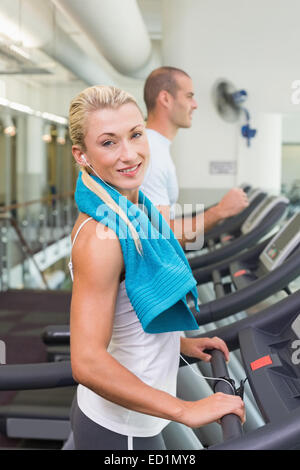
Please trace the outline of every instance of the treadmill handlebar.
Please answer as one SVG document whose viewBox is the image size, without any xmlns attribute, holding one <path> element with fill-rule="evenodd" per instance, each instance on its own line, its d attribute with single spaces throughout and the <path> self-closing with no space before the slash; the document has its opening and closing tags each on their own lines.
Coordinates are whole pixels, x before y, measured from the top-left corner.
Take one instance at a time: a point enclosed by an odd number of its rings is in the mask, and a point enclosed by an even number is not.
<svg viewBox="0 0 300 470">
<path fill-rule="evenodd" d="M 62 361 L 60 362 L 49 363 L 0 365 L 0 391 L 6 391 L 29 390 L 62 387 L 73 386 L 77 384 L 73 378 L 70 361 Z"/>
<path fill-rule="evenodd" d="M 53 325 L 46 327 L 43 332 L 42 337 L 44 344 L 49 345 L 55 344 L 56 345 L 65 345 L 70 344 L 70 326 L 68 325 Z"/>
<path fill-rule="evenodd" d="M 299 449 L 300 435 L 300 408 L 298 408 L 292 412 L 294 413 L 287 413 L 286 417 L 275 422 L 271 422 L 238 438 L 226 441 L 222 443 L 208 447 L 208 450 L 290 450 Z"/>
<path fill-rule="evenodd" d="M 248 316 L 245 318 L 225 326 L 220 327 L 200 334 L 194 337 L 212 337 L 217 336 L 222 339 L 226 343 L 229 350 L 231 351 L 239 348 L 239 332 L 246 328 L 263 329 L 267 326 L 270 330 L 270 325 L 273 325 L 272 332 L 275 336 L 277 332 L 276 326 L 284 319 L 284 323 L 288 324 L 299 310 L 300 300 L 300 292 L 299 290 L 278 302 L 258 312 L 254 315 Z M 196 359 L 192 361 L 196 363 Z"/>
<path fill-rule="evenodd" d="M 213 270 L 219 270 L 222 275 L 226 275 L 229 274 L 230 268 L 230 264 L 236 262 L 248 262 L 258 258 L 265 248 L 271 241 L 275 235 L 269 237 L 250 248 L 246 251 L 240 252 L 230 257 L 218 262 L 205 267 L 200 268 L 193 271 L 193 275 L 198 284 L 203 284 L 211 281 L 212 275 Z"/>
<path fill-rule="evenodd" d="M 213 239 L 211 240 L 215 241 L 219 240 L 223 233 L 227 233 L 231 234 L 235 232 L 240 230 L 242 224 L 263 199 L 268 195 L 264 192 L 259 192 L 253 200 L 246 208 L 236 215 L 228 218 L 205 233 L 205 243 L 207 244 L 208 240 Z"/>
<path fill-rule="evenodd" d="M 254 245 L 257 242 L 275 226 L 283 216 L 287 208 L 287 204 L 280 202 L 270 212 L 268 215 L 259 225 L 249 232 L 240 236 L 229 243 L 213 251 L 189 259 L 189 263 L 192 270 L 209 265 L 210 264 L 216 263 L 235 254 L 240 251 Z"/>
<path fill-rule="evenodd" d="M 233 439 L 238 438 L 243 435 L 242 424 L 240 419 L 237 415 L 233 414 L 229 414 L 221 417 L 221 423 L 224 441 Z M 221 350 L 211 350 L 210 353 L 212 357 L 211 362 L 213 377 L 228 378 L 229 374 L 225 360 L 224 355 Z M 235 393 L 231 385 L 225 380 L 216 381 L 214 391 L 217 392 L 221 392 L 226 394 L 235 395 Z"/>
</svg>

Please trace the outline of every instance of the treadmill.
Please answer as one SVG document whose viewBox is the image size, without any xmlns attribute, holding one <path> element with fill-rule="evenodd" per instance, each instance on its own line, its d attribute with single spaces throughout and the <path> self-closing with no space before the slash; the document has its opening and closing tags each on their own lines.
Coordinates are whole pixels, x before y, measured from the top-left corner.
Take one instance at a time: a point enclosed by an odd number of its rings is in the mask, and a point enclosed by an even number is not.
<svg viewBox="0 0 300 470">
<path fill-rule="evenodd" d="M 216 243 L 218 243 L 222 234 L 226 233 L 230 234 L 234 236 L 239 236 L 241 229 L 241 227 L 244 222 L 261 202 L 267 197 L 267 193 L 262 190 L 258 188 L 252 188 L 248 193 L 248 200 L 249 204 L 246 208 L 236 215 L 228 218 L 220 222 L 214 227 L 208 231 L 204 235 L 204 247 L 207 247 L 209 243 L 209 240 L 213 240 Z M 187 256 L 195 256 L 195 253 L 192 251 L 187 251 Z"/>
<path fill-rule="evenodd" d="M 216 300 L 200 305 L 200 313 L 194 311 L 198 324 L 202 325 L 210 323 L 215 328 L 214 322 L 255 304 L 260 300 L 266 298 L 282 289 L 286 289 L 288 283 L 300 275 L 300 213 L 293 216 L 278 233 L 268 243 L 264 242 L 251 250 L 232 258 L 230 264 L 227 259 L 220 268 L 228 272 L 233 265 L 238 263 L 238 276 L 234 279 L 240 283 L 240 290 L 225 295 L 224 288 L 218 279 L 216 283 L 216 292 L 223 295 Z M 59 355 L 59 344 L 68 356 L 68 344 L 70 336 L 69 326 L 61 327 L 52 326 L 46 329 L 44 336 L 45 342 L 58 350 L 57 354 Z M 248 409 L 248 420 L 245 426 L 251 429 L 258 424 L 264 424 L 252 403 L 252 397 L 247 395 Z M 178 384 L 182 394 L 182 398 L 186 398 L 186 393 L 194 397 L 196 392 L 186 389 L 191 387 L 190 383 L 194 378 L 192 373 L 190 378 L 186 375 L 191 371 L 179 371 L 183 378 Z M 239 356 L 231 358 L 230 371 L 233 376 L 237 376 L 241 368 Z M 199 280 L 208 282 L 207 272 L 215 274 L 217 265 L 194 273 L 199 275 Z M 273 263 L 265 268 L 263 262 L 266 253 L 272 254 L 273 258 Z M 211 442 L 214 435 L 210 435 L 205 431 L 200 430 L 197 434 L 199 436 L 205 434 L 206 441 Z M 205 364 L 200 362 L 202 372 L 206 373 Z M 198 336 L 196 332 L 187 332 L 187 336 Z M 278 259 L 274 257 L 274 249 L 278 254 Z M 206 395 L 211 391 L 207 387 Z M 249 270 L 251 264 L 253 272 Z"/>
<path fill-rule="evenodd" d="M 194 270 L 217 262 L 249 248 L 260 241 L 264 237 L 273 229 L 278 226 L 286 214 L 289 202 L 288 199 L 282 196 L 268 196 L 262 200 L 246 219 L 242 225 L 238 234 L 225 233 L 223 232 L 220 238 L 220 243 L 215 243 L 214 238 L 208 241 L 209 252 L 200 255 L 196 252 L 188 255 L 188 260 L 192 270 Z"/>
<path fill-rule="evenodd" d="M 238 186 L 242 189 L 243 189 L 244 192 L 249 193 L 251 191 L 252 187 L 249 183 L 245 182 L 243 183 L 242 183 Z"/>
<path fill-rule="evenodd" d="M 231 415 L 224 416 L 221 421 L 224 441 L 215 445 L 209 446 L 207 450 L 287 450 L 300 448 L 300 296 L 300 292 L 295 292 L 277 304 L 272 306 L 256 315 L 237 322 L 234 326 L 222 328 L 212 332 L 211 336 L 217 335 L 225 340 L 231 350 L 240 348 L 248 380 L 259 407 L 266 420 L 266 424 L 250 433 L 244 434 L 238 417 Z M 4 366 L 0 368 L 0 390 L 51 387 L 58 387 L 63 384 L 71 385 L 73 381 L 69 362 L 58 362 L 35 365 L 27 364 L 21 367 L 15 366 Z M 215 377 L 215 391 L 221 391 L 225 393 L 241 393 L 228 375 L 226 364 L 221 351 L 212 351 L 212 357 L 213 377 Z M 187 358 L 188 362 L 193 363 L 193 358 Z"/>
<path fill-rule="evenodd" d="M 231 351 L 239 348 L 241 354 L 246 375 L 257 404 L 266 422 L 265 425 L 247 434 L 243 434 L 236 419 L 232 417 L 234 424 L 230 423 L 226 433 L 228 440 L 210 448 L 229 450 L 283 450 L 300 449 L 300 305 L 300 291 L 297 291 L 286 298 L 254 315 L 227 326 L 204 333 L 204 336 L 217 336 L 223 339 Z M 226 364 L 221 357 L 221 370 L 217 376 L 221 377 L 227 374 Z M 223 382 L 219 382 L 219 391 L 222 391 Z"/>
<path fill-rule="evenodd" d="M 70 410 L 73 398 L 76 391 L 76 384 L 72 376 L 71 366 L 70 362 L 60 362 L 48 363 L 1 365 L 0 370 L 0 392 L 15 392 L 12 400 L 7 404 L 0 406 L 0 433 L 10 439 L 23 440 L 66 441 L 71 431 L 70 422 Z"/>
<path fill-rule="evenodd" d="M 251 307 L 251 314 L 265 307 L 257 303 L 261 301 L 268 305 L 272 294 L 271 302 L 275 302 L 289 293 L 288 284 L 297 278 L 300 273 L 299 253 L 300 241 L 300 213 L 292 218 L 286 223 L 278 234 L 247 251 L 209 267 L 195 271 L 194 275 L 200 284 L 213 280 L 215 295 L 211 297 L 204 291 L 204 296 L 202 290 L 206 288 L 206 284 L 198 286 L 201 291 L 199 296 L 205 303 L 200 304 L 200 314 L 194 310 L 202 334 L 206 336 L 218 327 L 233 324 L 246 316 L 244 309 Z M 200 373 L 206 377 L 209 372 L 209 365 L 201 361 L 192 367 L 194 372 L 183 369 L 179 371 L 178 392 L 182 399 L 197 399 L 195 389 L 202 390 L 203 386 L 195 374 Z M 248 410 L 247 414 L 248 418 L 244 426 L 245 430 L 249 432 L 265 423 L 259 411 L 250 389 L 246 386 L 244 399 Z M 242 360 L 239 350 L 231 353 L 231 359 L 228 367 L 231 377 L 237 380 L 243 372 Z M 210 445 L 220 437 L 218 427 L 210 425 L 207 429 L 199 429 L 195 431 L 202 441 Z M 275 265 L 275 259 L 265 267 L 262 261 L 266 253 L 270 252 L 270 246 L 274 251 L 274 245 L 280 255 Z M 184 333 L 188 337 L 197 337 L 199 332 L 189 331 Z M 210 382 L 207 386 L 206 397 L 209 393 Z"/>
<path fill-rule="evenodd" d="M 242 311 L 254 305 L 281 290 L 286 290 L 288 294 L 288 284 L 300 275 L 300 211 L 292 216 L 272 238 L 257 245 L 247 251 L 205 268 L 195 270 L 193 274 L 198 284 L 202 284 L 213 281 L 216 299 L 200 304 L 200 312 L 194 311 L 198 324 L 206 324 L 229 316 Z M 230 274 L 231 283 L 222 281 Z"/>
<path fill-rule="evenodd" d="M 49 410 L 43 410 L 41 406 L 37 413 L 36 404 L 32 405 L 32 403 L 27 396 L 27 406 L 22 405 L 22 400 L 20 396 L 18 405 L 20 409 L 16 409 L 13 404 L 10 408 L 1 407 L 0 412 L 2 427 L 10 436 L 18 437 L 24 437 L 23 430 L 20 432 L 20 424 L 22 421 L 26 424 L 23 428 L 27 431 L 26 437 L 34 437 L 31 424 L 29 424 L 32 420 L 32 415 L 36 421 L 36 426 L 43 427 L 44 430 L 42 435 L 46 438 L 53 438 L 58 435 L 63 439 L 68 438 L 69 422 L 68 412 L 72 399 L 73 395 L 71 391 L 69 399 L 66 403 L 66 406 L 61 411 L 59 420 L 55 415 L 55 408 L 50 417 Z M 69 327 L 66 327 L 65 336 L 64 338 L 64 332 L 58 332 L 58 335 L 61 341 L 69 338 Z M 49 432 L 49 425 L 52 418 L 52 424 L 56 426 L 55 431 Z M 37 427 L 38 431 L 38 436 L 41 436 L 41 430 Z M 14 427 L 13 432 L 11 424 L 13 423 Z M 50 399 L 48 398 L 48 406 L 50 403 Z M 57 340 L 57 333 L 55 333 L 55 337 Z M 290 268 L 294 270 L 294 265 Z M 293 271 L 293 276 L 295 276 L 295 271 Z M 16 374 L 19 374 L 16 369 Z M 294 248 L 296 245 L 294 242 Z M 297 233 L 296 228 L 295 231 Z"/>
<path fill-rule="evenodd" d="M 250 213 L 253 208 L 255 207 L 255 205 L 259 203 L 262 198 L 266 196 L 266 193 L 259 189 L 253 189 L 250 184 L 246 183 L 244 183 L 238 187 L 242 189 L 248 195 L 249 206 L 245 209 L 239 214 L 236 216 L 231 217 L 232 221 L 233 222 L 238 215 L 240 217 L 244 217 L 242 215 L 245 211 L 249 210 L 249 214 Z M 191 217 L 195 217 L 198 214 L 203 213 L 203 209 L 199 210 L 193 211 L 189 214 Z M 213 204 L 206 206 L 205 207 L 205 211 L 217 205 L 217 203 L 213 203 Z M 247 212 L 246 212 L 243 220 L 248 216 Z M 220 224 L 224 223 L 224 221 L 223 220 Z M 254 201 L 256 198 L 257 197 L 257 201 Z M 252 209 L 249 207 L 250 206 L 252 206 Z M 177 217 L 175 214 L 175 218 Z"/>
</svg>

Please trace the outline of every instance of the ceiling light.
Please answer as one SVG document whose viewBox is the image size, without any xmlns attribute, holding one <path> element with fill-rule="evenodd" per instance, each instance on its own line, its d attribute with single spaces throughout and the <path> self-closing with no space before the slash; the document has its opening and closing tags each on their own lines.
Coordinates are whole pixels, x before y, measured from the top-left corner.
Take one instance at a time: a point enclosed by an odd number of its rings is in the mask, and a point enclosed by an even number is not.
<svg viewBox="0 0 300 470">
<path fill-rule="evenodd" d="M 16 128 L 11 117 L 12 116 L 5 116 L 2 118 L 4 129 L 4 134 L 8 136 L 12 137 L 16 135 Z"/>
<path fill-rule="evenodd" d="M 67 126 L 68 122 L 67 118 L 62 117 L 57 115 L 32 109 L 31 107 L 18 103 L 9 101 L 8 99 L 1 97 L 0 98 L 0 106 L 1 106 L 15 110 L 24 113 L 32 115 L 39 117 L 48 121 L 50 121 Z"/>
<path fill-rule="evenodd" d="M 51 125 L 49 124 L 45 124 L 44 129 L 44 130 L 42 138 L 44 142 L 49 143 L 52 141 L 51 130 Z"/>
<path fill-rule="evenodd" d="M 43 112 L 45 113 L 42 113 L 42 117 L 51 121 L 53 121 L 60 124 L 67 124 L 67 119 L 47 112 Z"/>
<path fill-rule="evenodd" d="M 10 108 L 15 110 L 29 114 L 34 114 L 33 108 L 32 110 L 29 106 L 28 106 L 21 104 L 13 102 L 10 102 L 9 105 Z"/>
<path fill-rule="evenodd" d="M 61 145 L 64 145 L 66 142 L 66 129 L 62 127 L 58 127 L 57 132 L 57 143 Z"/>
</svg>

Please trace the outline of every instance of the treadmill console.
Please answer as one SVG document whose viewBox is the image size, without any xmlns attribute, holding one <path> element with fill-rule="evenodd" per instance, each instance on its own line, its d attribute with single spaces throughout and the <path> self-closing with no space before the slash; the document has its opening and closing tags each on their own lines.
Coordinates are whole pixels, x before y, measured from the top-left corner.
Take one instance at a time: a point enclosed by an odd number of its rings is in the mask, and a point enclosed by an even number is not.
<svg viewBox="0 0 300 470">
<path fill-rule="evenodd" d="M 258 195 L 262 194 L 266 194 L 261 189 L 257 188 L 253 188 L 252 190 L 251 188 L 248 194 L 247 193 L 248 199 L 249 204 L 251 204 Z"/>
<path fill-rule="evenodd" d="M 268 270 L 266 271 L 271 271 L 279 266 L 300 243 L 300 212 L 295 214 L 273 238 L 263 251 L 260 256 L 260 260 L 264 266 Z"/>
<path fill-rule="evenodd" d="M 266 422 L 279 421 L 300 407 L 300 316 L 297 303 L 293 309 L 288 308 L 278 316 L 274 305 L 274 319 L 258 328 L 249 327 L 241 330 L 239 334 L 239 339 L 243 361 L 252 391 L 262 414 Z"/>
<path fill-rule="evenodd" d="M 245 221 L 241 227 L 241 231 L 243 234 L 247 234 L 260 224 L 263 219 L 268 216 L 271 211 L 277 204 L 282 203 L 288 205 L 289 202 L 288 199 L 282 196 L 269 196 L 264 198 L 262 202 L 257 206 Z"/>
</svg>

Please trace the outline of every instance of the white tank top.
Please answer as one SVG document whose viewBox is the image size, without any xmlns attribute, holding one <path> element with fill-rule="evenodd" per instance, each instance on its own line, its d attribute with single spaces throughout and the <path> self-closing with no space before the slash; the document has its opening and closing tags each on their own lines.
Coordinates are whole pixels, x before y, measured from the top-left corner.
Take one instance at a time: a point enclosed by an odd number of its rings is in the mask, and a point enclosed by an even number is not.
<svg viewBox="0 0 300 470">
<path fill-rule="evenodd" d="M 121 281 L 116 302 L 114 322 L 112 336 L 107 350 L 115 359 L 145 383 L 155 388 L 176 396 L 177 375 L 178 371 L 180 354 L 180 340 L 181 332 L 176 332 L 153 334 L 145 333 L 140 323 L 127 295 L 124 281 Z M 158 434 L 170 422 L 167 420 L 133 411 L 109 401 L 103 398 L 88 388 L 82 385 L 78 385 L 77 394 L 78 405 L 82 412 L 89 418 L 100 425 L 116 433 L 138 437 L 149 437 Z M 81 224 L 73 240 L 72 248 L 82 226 L 93 218 L 88 218 Z M 72 259 L 69 264 L 72 279 L 73 281 Z"/>
</svg>

